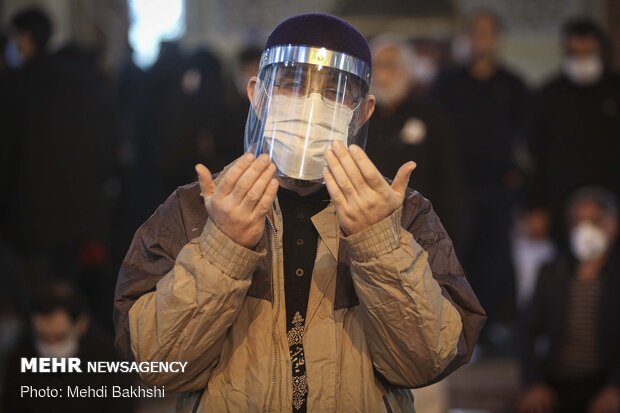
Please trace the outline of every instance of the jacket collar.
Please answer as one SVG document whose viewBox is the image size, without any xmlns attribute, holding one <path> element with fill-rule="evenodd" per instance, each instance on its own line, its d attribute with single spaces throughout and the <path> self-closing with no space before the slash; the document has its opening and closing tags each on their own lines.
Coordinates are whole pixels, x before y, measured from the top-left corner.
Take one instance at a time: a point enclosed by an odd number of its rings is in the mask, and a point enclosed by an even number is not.
<svg viewBox="0 0 620 413">
<path fill-rule="evenodd" d="M 333 202 L 331 202 L 328 206 L 313 216 L 312 215 L 311 219 L 321 238 L 334 258 L 338 258 L 339 235 L 338 224 L 335 215 L 336 214 Z"/>
<path fill-rule="evenodd" d="M 334 204 L 330 202 L 328 206 L 310 218 L 320 236 L 320 241 L 317 251 L 317 259 L 315 262 L 306 315 L 305 330 L 309 327 L 322 301 L 332 295 L 334 292 L 328 293 L 329 287 L 335 280 L 338 269 L 338 255 L 339 237 L 338 224 L 335 215 L 335 208 Z M 330 252 L 321 252 L 322 247 Z M 325 258 L 318 258 L 322 255 Z"/>
</svg>

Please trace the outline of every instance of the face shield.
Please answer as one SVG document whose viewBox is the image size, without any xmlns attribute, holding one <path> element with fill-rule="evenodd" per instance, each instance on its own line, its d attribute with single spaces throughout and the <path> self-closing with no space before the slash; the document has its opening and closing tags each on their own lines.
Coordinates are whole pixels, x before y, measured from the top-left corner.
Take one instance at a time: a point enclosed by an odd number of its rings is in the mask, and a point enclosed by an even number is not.
<svg viewBox="0 0 620 413">
<path fill-rule="evenodd" d="M 263 53 L 248 115 L 245 132 L 245 150 L 256 155 L 267 153 L 278 168 L 277 175 L 304 181 L 323 182 L 322 171 L 325 164 L 324 155 L 334 141 L 339 141 L 346 145 L 355 144 L 365 147 L 368 106 L 367 92 L 370 81 L 370 66 L 353 56 L 320 48 L 288 45 L 271 47 Z"/>
</svg>

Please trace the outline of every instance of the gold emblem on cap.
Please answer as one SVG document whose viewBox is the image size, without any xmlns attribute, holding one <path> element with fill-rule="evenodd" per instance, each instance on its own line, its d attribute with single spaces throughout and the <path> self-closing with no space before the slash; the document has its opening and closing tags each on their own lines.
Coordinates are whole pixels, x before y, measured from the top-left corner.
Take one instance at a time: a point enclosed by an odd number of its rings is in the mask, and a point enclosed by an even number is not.
<svg viewBox="0 0 620 413">
<path fill-rule="evenodd" d="M 311 63 L 319 65 L 325 64 L 326 61 L 328 56 L 327 57 L 328 52 L 326 48 L 313 48 L 312 50 L 311 48 L 309 63 Z"/>
</svg>

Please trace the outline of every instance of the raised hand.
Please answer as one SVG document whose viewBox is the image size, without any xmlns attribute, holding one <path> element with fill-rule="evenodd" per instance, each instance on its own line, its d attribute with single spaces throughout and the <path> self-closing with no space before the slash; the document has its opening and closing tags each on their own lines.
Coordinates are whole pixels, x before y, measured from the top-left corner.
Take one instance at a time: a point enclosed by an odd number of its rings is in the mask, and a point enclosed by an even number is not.
<svg viewBox="0 0 620 413">
<path fill-rule="evenodd" d="M 558 401 L 557 399 L 557 395 L 552 388 L 545 384 L 536 384 L 529 389 L 521 398 L 517 407 L 517 411 L 520 413 L 552 413 L 557 406 Z"/>
<path fill-rule="evenodd" d="M 198 164 L 195 168 L 198 176 L 201 192 L 205 201 L 205 205 L 210 218 L 220 230 L 232 240 L 242 246 L 251 249 L 257 245 L 262 236 L 265 226 L 265 215 L 270 209 L 278 190 L 278 183 L 274 176 L 276 168 L 267 155 L 263 154 L 256 158 L 251 153 L 247 153 L 238 158 L 226 173 L 217 187 L 214 185 L 211 174 L 204 165 Z"/>
<path fill-rule="evenodd" d="M 335 204 L 337 217 L 341 228 L 346 236 L 359 232 L 389 216 L 402 205 L 410 175 L 416 167 L 415 162 L 408 162 L 400 167 L 391 185 L 386 181 L 361 148 L 356 145 L 352 145 L 347 149 L 341 142 L 335 142 L 325 156 L 328 165 L 323 169 L 323 174 L 327 188 Z"/>
<path fill-rule="evenodd" d="M 587 410 L 588 413 L 616 413 L 620 412 L 620 388 L 614 385 L 608 385 L 600 390 L 590 403 Z"/>
</svg>

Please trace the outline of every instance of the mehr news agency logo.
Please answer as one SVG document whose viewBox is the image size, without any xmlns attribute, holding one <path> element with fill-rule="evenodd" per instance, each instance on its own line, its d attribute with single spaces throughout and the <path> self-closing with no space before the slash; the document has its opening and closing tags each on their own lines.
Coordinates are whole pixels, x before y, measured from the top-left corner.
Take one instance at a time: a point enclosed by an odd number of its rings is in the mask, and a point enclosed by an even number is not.
<svg viewBox="0 0 620 413">
<path fill-rule="evenodd" d="M 31 358 L 21 358 L 21 373 L 35 373 L 39 374 L 56 373 L 98 373 L 102 374 L 127 373 L 147 374 L 152 373 L 163 373 L 181 374 L 185 372 L 188 362 L 177 361 L 171 362 L 159 362 L 155 361 L 147 362 L 111 361 L 89 361 L 83 367 L 81 360 L 75 357 L 63 358 L 35 357 Z M 139 386 L 108 386 L 93 387 L 89 386 L 66 386 L 66 388 L 56 388 L 48 386 L 40 388 L 22 384 L 20 392 L 21 397 L 40 398 L 48 397 L 55 398 L 73 398 L 92 397 L 105 398 L 110 396 L 114 398 L 165 398 L 165 386 L 146 388 Z"/>
</svg>

